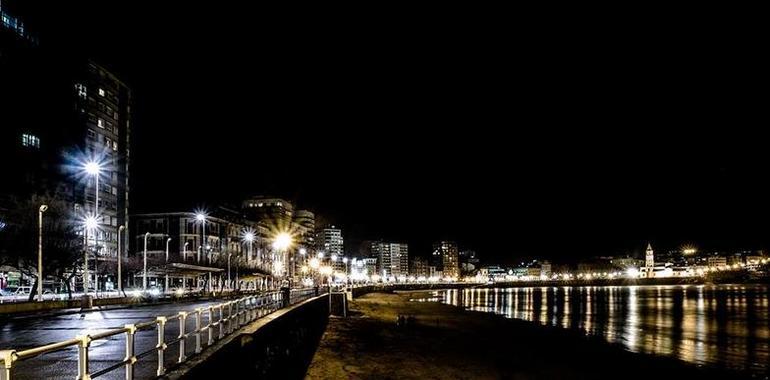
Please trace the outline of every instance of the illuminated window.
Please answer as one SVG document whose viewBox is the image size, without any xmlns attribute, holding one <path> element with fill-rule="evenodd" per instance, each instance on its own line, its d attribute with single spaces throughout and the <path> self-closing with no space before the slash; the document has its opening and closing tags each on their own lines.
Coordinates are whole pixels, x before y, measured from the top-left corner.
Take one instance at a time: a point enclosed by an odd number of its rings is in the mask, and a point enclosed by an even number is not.
<svg viewBox="0 0 770 380">
<path fill-rule="evenodd" d="M 117 141 L 113 141 L 113 151 L 117 151 L 118 149 L 118 145 Z"/>
<path fill-rule="evenodd" d="M 106 128 L 105 127 L 104 119 L 103 121 L 100 117 L 97 121 L 97 123 L 98 127 L 102 128 Z"/>
<path fill-rule="evenodd" d="M 77 92 L 78 96 L 84 99 L 87 97 L 87 89 L 85 85 L 78 83 L 74 85 Z"/>
<path fill-rule="evenodd" d="M 105 91 L 103 89 L 99 88 L 98 91 L 99 95 L 103 97 L 104 95 L 105 97 Z"/>
<path fill-rule="evenodd" d="M 30 134 L 22 134 L 22 146 L 26 147 L 39 148 L 40 148 L 40 140 L 37 136 Z"/>
</svg>

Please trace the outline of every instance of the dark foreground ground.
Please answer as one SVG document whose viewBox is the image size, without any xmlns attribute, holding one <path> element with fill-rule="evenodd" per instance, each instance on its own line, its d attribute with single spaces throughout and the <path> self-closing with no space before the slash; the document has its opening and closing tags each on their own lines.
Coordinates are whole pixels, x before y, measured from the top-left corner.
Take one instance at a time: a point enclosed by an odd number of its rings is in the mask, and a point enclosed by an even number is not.
<svg viewBox="0 0 770 380">
<path fill-rule="evenodd" d="M 649 380 L 666 379 L 743 379 L 740 374 L 712 369 L 697 368 L 676 360 L 631 353 L 596 339 L 589 339 L 574 331 L 535 325 L 527 322 L 507 319 L 493 314 L 465 311 L 457 307 L 431 302 L 409 302 L 409 298 L 423 298 L 429 296 L 424 291 L 398 294 L 373 293 L 363 296 L 351 303 L 351 318 L 331 318 L 306 375 L 308 379 L 641 379 Z M 415 316 L 415 323 L 397 327 L 396 321 L 399 314 Z"/>
</svg>

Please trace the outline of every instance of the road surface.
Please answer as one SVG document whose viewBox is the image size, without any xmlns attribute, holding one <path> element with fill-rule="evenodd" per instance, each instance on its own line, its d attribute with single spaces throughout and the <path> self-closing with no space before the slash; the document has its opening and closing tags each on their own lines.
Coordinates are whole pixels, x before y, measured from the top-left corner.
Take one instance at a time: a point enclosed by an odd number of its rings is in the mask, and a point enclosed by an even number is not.
<svg viewBox="0 0 770 380">
<path fill-rule="evenodd" d="M 221 300 L 204 301 L 142 306 L 132 308 L 40 317 L 18 317 L 0 320 L 0 349 L 10 349 L 21 350 L 74 338 L 79 335 L 96 333 L 130 324 L 154 320 L 156 316 L 168 316 L 176 314 L 180 311 L 191 311 L 196 308 L 221 303 Z M 12 374 L 12 379 L 73 378 L 77 375 L 77 348 L 73 346 L 62 351 L 46 354 L 32 359 L 15 362 Z M 90 372 L 94 372 L 123 360 L 125 353 L 125 333 L 108 338 L 92 342 L 89 352 Z M 140 379 L 154 376 L 157 368 L 157 354 L 153 352 L 139 360 L 135 368 L 135 378 Z M 134 353 L 138 354 L 154 347 L 157 343 L 157 329 L 153 328 L 136 333 Z M 179 335 L 179 322 L 175 320 L 166 324 L 165 341 L 174 340 Z M 165 361 L 167 368 L 178 360 L 179 344 L 170 345 L 165 354 Z M 107 379 L 124 378 L 124 371 L 119 369 L 99 377 Z M 194 352 L 195 338 L 191 335 L 186 342 L 186 351 L 188 356 Z M 194 330 L 195 317 L 188 317 L 185 330 L 190 331 Z M 208 313 L 204 310 L 201 326 L 207 325 L 209 318 Z M 201 340 L 205 348 L 207 340 L 207 333 L 203 332 Z M 219 318 L 215 310 L 214 321 Z M 218 332 L 215 328 L 215 339 Z"/>
</svg>

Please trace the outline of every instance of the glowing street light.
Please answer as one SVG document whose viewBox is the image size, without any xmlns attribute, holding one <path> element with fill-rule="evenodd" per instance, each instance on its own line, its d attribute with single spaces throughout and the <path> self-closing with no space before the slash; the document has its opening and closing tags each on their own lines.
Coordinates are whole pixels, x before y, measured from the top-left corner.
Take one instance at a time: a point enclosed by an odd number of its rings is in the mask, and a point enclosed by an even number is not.
<svg viewBox="0 0 770 380">
<path fill-rule="evenodd" d="M 93 176 L 95 180 L 95 203 L 94 207 L 95 223 L 98 224 L 99 216 L 99 195 L 100 191 L 99 184 L 99 179 L 101 170 L 101 166 L 98 162 L 92 161 L 86 162 L 83 168 L 85 172 L 89 175 Z M 98 246 L 98 232 L 94 234 L 95 246 Z M 96 285 L 96 289 L 98 292 L 98 274 L 97 272 Z"/>
<path fill-rule="evenodd" d="M 95 230 L 98 226 L 98 223 L 96 217 L 92 216 L 88 216 L 85 220 L 85 227 L 86 229 L 91 231 Z"/>
<path fill-rule="evenodd" d="M 273 248 L 279 250 L 284 250 L 288 248 L 292 243 L 292 238 L 290 237 L 292 236 L 287 233 L 280 233 L 274 238 L 273 243 Z"/>
<path fill-rule="evenodd" d="M 99 163 L 92 161 L 88 162 L 84 165 L 84 169 L 88 175 L 97 175 L 100 173 L 101 167 Z"/>
<path fill-rule="evenodd" d="M 253 243 L 255 239 L 255 235 L 252 231 L 247 231 L 244 235 L 243 240 L 248 243 L 248 255 L 247 260 L 251 260 L 252 258 L 252 251 Z"/>
</svg>

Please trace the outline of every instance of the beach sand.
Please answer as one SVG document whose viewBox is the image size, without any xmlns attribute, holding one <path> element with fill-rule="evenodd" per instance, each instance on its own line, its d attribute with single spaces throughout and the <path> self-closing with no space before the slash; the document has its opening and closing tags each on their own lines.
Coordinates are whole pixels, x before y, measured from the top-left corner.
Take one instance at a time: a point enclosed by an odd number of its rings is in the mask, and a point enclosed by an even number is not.
<svg viewBox="0 0 770 380">
<path fill-rule="evenodd" d="M 596 338 L 588 338 L 576 331 L 537 325 L 524 321 L 507 319 L 493 314 L 469 311 L 436 302 L 410 302 L 410 300 L 430 297 L 430 291 L 397 293 L 370 293 L 351 302 L 349 318 L 331 318 L 306 374 L 307 379 L 638 379 L 654 380 L 674 378 L 679 379 L 728 379 L 742 378 L 740 374 L 723 370 L 699 368 L 674 359 L 632 353 Z M 396 322 L 399 315 L 414 316 L 414 322 L 399 327 Z"/>
</svg>

